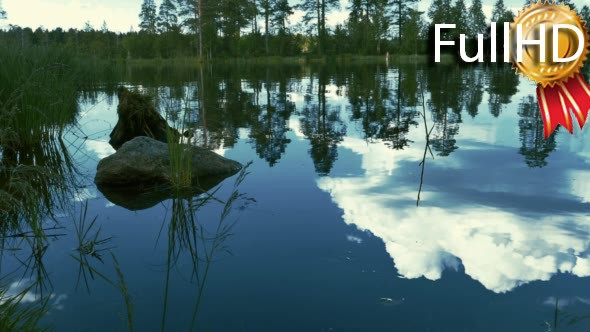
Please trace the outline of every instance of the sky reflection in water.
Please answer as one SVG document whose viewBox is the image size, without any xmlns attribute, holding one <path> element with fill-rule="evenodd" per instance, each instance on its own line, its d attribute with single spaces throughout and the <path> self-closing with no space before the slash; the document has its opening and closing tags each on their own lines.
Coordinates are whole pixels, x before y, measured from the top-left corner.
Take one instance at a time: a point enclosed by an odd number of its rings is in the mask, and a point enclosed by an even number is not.
<svg viewBox="0 0 590 332">
<path fill-rule="evenodd" d="M 241 162 L 255 161 L 241 189 L 257 200 L 254 207 L 236 210 L 240 220 L 227 246 L 236 254 L 214 262 L 202 310 L 203 326 L 218 329 L 278 329 L 291 320 L 299 329 L 367 327 L 382 329 L 397 321 L 407 331 L 443 326 L 443 330 L 506 330 L 506 326 L 522 330 L 551 317 L 551 305 L 560 297 L 560 307 L 581 306 L 590 312 L 588 297 L 581 289 L 563 286 L 575 277 L 589 277 L 590 186 L 584 182 L 590 165 L 590 147 L 587 143 L 588 129 L 570 135 L 563 131 L 545 141 L 532 86 L 504 68 L 472 68 L 373 65 L 341 66 L 219 67 L 177 72 L 153 69 L 129 71 L 119 81 L 152 94 L 171 122 L 183 116 L 179 110 L 187 106 L 198 143 Z M 113 236 L 126 278 L 135 297 L 140 329 L 159 324 L 166 246 L 156 242 L 170 201 L 145 211 L 131 212 L 110 203 L 92 184 L 97 161 L 113 152 L 107 137 L 116 120 L 116 84 L 85 92 L 80 99 L 80 126 L 89 139 L 83 141 L 84 151 L 74 153 L 87 184 L 74 200 L 90 200 L 90 215 L 98 215 L 107 234 Z M 181 312 L 194 301 L 192 282 L 186 274 L 173 277 L 179 288 L 171 291 L 170 310 Z M 420 206 L 416 204 L 426 141 L 419 90 L 424 86 L 427 127 L 435 126 L 429 139 L 434 158 L 427 154 Z M 67 293 L 64 306 L 90 303 L 83 295 Z M 522 317 L 500 322 L 498 316 L 529 305 Z M 169 328 L 184 329 L 188 319 L 168 320 Z M 70 290 L 66 281 L 55 281 L 56 294 Z M 98 301 L 120 301 L 120 295 L 103 293 Z M 70 262 L 56 271 L 58 277 L 77 267 Z M 289 316 L 294 310 L 314 319 L 305 322 Z M 179 271 L 190 272 L 189 259 L 178 260 Z M 114 320 L 104 319 L 95 328 L 113 327 Z M 472 317 L 457 324 L 457 311 Z M 392 297 L 393 307 L 379 302 L 381 297 Z M 492 292 L 483 292 L 462 273 Z M 588 279 L 576 279 L 575 285 L 588 285 Z M 59 260 L 59 254 L 49 252 L 48 259 Z M 315 310 L 325 310 L 321 316 L 311 316 Z M 56 313 L 56 322 L 68 320 Z M 423 311 L 431 313 L 428 319 L 422 320 Z M 81 319 L 97 316 L 85 312 Z M 59 253 L 68 247 L 56 244 Z"/>
</svg>

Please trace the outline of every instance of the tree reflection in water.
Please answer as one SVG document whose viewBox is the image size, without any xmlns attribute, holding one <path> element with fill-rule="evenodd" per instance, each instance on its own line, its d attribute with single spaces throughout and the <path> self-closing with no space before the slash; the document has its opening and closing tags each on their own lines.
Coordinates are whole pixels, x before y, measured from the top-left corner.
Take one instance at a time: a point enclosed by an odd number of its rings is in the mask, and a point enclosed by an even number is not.
<svg viewBox="0 0 590 332">
<path fill-rule="evenodd" d="M 457 140 L 463 120 L 464 112 L 474 119 L 484 116 L 480 108 L 486 104 L 494 118 L 499 116 L 518 91 L 519 78 L 510 67 L 503 64 L 486 66 L 463 67 L 452 65 L 440 65 L 433 67 L 417 64 L 398 64 L 391 68 L 382 63 L 343 66 L 328 64 L 269 66 L 258 65 L 244 66 L 225 65 L 221 66 L 207 65 L 184 71 L 170 69 L 170 76 L 163 75 L 163 69 L 155 73 L 147 68 L 136 68 L 124 77 L 132 84 L 141 84 L 148 90 L 171 91 L 160 97 L 167 99 L 190 101 L 198 144 L 213 149 L 227 149 L 236 145 L 240 135 L 240 129 L 244 129 L 257 154 L 273 167 L 281 158 L 291 141 L 288 136 L 293 115 L 297 115 L 301 131 L 310 144 L 309 154 L 319 175 L 329 174 L 338 156 L 338 148 L 344 137 L 354 134 L 359 125 L 367 142 L 378 140 L 396 150 L 408 149 L 413 141 L 409 139 L 412 130 L 417 130 L 420 113 L 415 110 L 419 106 L 418 75 L 424 74 L 428 108 L 435 125 L 430 141 L 432 150 L 441 157 L 449 156 L 460 147 Z M 529 122 L 534 113 L 520 110 L 519 114 L 524 122 Z M 523 143 L 528 149 L 532 141 Z M 293 102 L 293 97 L 304 102 Z M 162 100 L 171 106 L 175 103 Z"/>
<path fill-rule="evenodd" d="M 556 146 L 555 138 L 560 128 L 555 131 L 546 139 L 544 137 L 544 127 L 539 108 L 536 98 L 532 96 L 527 96 L 520 102 L 518 113 L 521 118 L 519 121 L 519 127 L 520 139 L 522 143 L 519 153 L 525 157 L 526 164 L 530 167 L 543 167 L 547 165 L 547 159 L 551 153 L 555 150 Z"/>
<path fill-rule="evenodd" d="M 429 68 L 417 64 L 388 67 L 382 64 L 353 65 L 343 68 L 336 64 L 321 65 L 271 66 L 222 66 L 208 65 L 184 71 L 130 67 L 124 78 L 116 77 L 117 81 L 143 87 L 158 96 L 159 105 L 170 105 L 166 114 L 171 121 L 182 115 L 172 111 L 188 111 L 198 145 L 215 150 L 232 148 L 241 140 L 251 145 L 258 157 L 273 168 L 278 165 L 295 138 L 302 138 L 309 143 L 308 154 L 318 175 L 322 176 L 321 188 L 331 193 L 344 210 L 362 216 L 368 206 L 376 215 L 360 220 L 344 220 L 392 240 L 388 247 L 400 268 L 408 277 L 425 276 L 435 280 L 448 261 L 441 247 L 420 249 L 425 256 L 399 255 L 414 244 L 403 242 L 416 234 L 402 232 L 413 229 L 410 225 L 421 225 L 421 231 L 440 227 L 421 218 L 421 213 L 438 215 L 441 222 L 457 217 L 428 205 L 428 197 L 420 195 L 431 190 L 425 175 L 428 155 L 440 157 L 428 165 L 429 175 L 439 162 L 454 160 L 466 162 L 456 150 L 474 143 L 472 139 L 463 139 L 470 128 L 462 122 L 510 115 L 503 111 L 518 91 L 519 78 L 508 68 L 440 66 Z M 2 201 L 2 230 L 4 254 L 11 248 L 30 248 L 30 255 L 18 256 L 24 267 L 24 275 L 44 297 L 52 287 L 43 261 L 51 240 L 64 233 L 59 224 L 48 221 L 79 195 L 75 163 L 66 151 L 77 151 L 58 139 L 17 151 L 2 148 L 2 170 L 0 174 L 0 194 L 9 197 Z M 190 275 L 194 286 L 195 302 L 190 311 L 192 328 L 200 326 L 199 313 L 208 276 L 216 257 L 224 252 L 233 228 L 230 211 L 252 200 L 237 191 L 247 173 L 245 169 L 238 177 L 229 199 L 220 200 L 216 189 L 196 197 L 174 198 L 166 202 L 168 214 L 162 227 L 167 227 L 166 275 L 162 308 L 161 330 L 170 326 L 172 275 L 181 260 L 191 262 Z M 128 310 L 128 327 L 133 328 L 132 301 L 124 277 L 125 268 L 112 256 L 112 265 L 99 263 L 102 249 L 115 252 L 116 243 L 101 235 L 89 223 L 79 229 L 82 234 L 77 259 L 87 290 L 91 289 L 93 276 L 103 279 L 122 293 Z M 543 139 L 543 127 L 535 97 L 525 96 L 518 106 L 519 147 L 509 147 L 514 153 L 518 150 L 529 168 L 546 167 L 557 144 L 555 132 L 547 141 Z M 394 161 L 407 159 L 413 166 L 422 157 L 421 172 L 411 180 L 419 182 L 417 202 L 421 210 L 409 216 L 376 201 L 370 194 L 370 183 L 382 185 L 386 202 L 398 204 L 405 193 L 391 179 L 402 166 Z M 369 161 L 380 160 L 389 166 L 369 165 L 366 178 L 346 178 L 341 181 L 351 185 L 340 193 L 337 182 L 330 177 L 342 148 L 360 150 L 363 144 L 380 151 L 371 157 L 357 153 Z M 469 232 L 456 234 L 444 233 L 450 229 L 441 229 L 430 239 L 432 244 L 445 235 L 455 247 L 443 248 L 460 256 L 462 241 L 477 233 L 483 237 L 476 242 L 494 248 L 495 238 L 486 236 L 485 225 L 476 222 L 490 213 L 482 207 L 464 211 L 469 222 L 462 221 Z M 500 292 L 510 289 L 520 282 L 545 278 L 547 274 L 522 268 L 524 275 L 511 278 L 496 270 L 481 272 L 473 277 L 494 276 L 485 285 Z M 531 226 L 525 222 L 515 224 L 519 216 L 496 211 L 497 224 L 529 234 Z M 116 90 L 115 83 L 98 88 L 90 86 L 81 93 L 81 101 L 96 102 L 99 92 L 112 99 Z M 204 206 L 220 206 L 219 219 L 212 224 L 197 218 Z M 382 216 L 395 216 L 398 223 L 408 227 L 395 230 Z M 422 259 L 437 266 L 413 266 Z M 411 190 L 412 207 L 416 182 L 407 185 Z M 54 171 L 49 178 L 42 172 L 47 169 Z M 438 256 L 442 263 L 427 259 Z M 471 256 L 464 253 L 466 265 Z M 115 272 L 115 279 L 106 277 Z"/>
</svg>

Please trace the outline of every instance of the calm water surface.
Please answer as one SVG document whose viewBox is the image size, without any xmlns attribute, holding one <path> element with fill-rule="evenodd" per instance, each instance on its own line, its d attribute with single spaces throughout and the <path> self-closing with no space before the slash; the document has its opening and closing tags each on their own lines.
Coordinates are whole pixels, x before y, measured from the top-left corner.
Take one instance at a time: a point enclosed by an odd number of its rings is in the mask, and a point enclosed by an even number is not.
<svg viewBox="0 0 590 332">
<path fill-rule="evenodd" d="M 517 77 L 510 68 L 361 64 L 266 67 L 262 66 L 210 66 L 194 69 L 162 68 L 129 68 L 118 79 L 85 89 L 80 95 L 78 122 L 63 134 L 68 156 L 73 160 L 74 193 L 67 208 L 53 210 L 60 227 L 39 259 L 27 249 L 3 253 L 2 271 L 14 280 L 9 293 L 41 280 L 43 286 L 32 289 L 28 302 L 50 293 L 50 310 L 42 322 L 60 331 L 125 331 L 128 327 L 125 291 L 121 291 L 119 269 L 132 305 L 133 321 L 136 331 L 182 331 L 191 329 L 206 331 L 546 331 L 554 324 L 557 304 L 558 331 L 584 331 L 590 329 L 590 320 L 569 325 L 570 319 L 590 314 L 590 187 L 584 179 L 590 175 L 590 128 L 570 135 L 562 129 L 545 141 L 535 96 L 535 86 Z M 188 199 L 171 199 L 137 206 L 136 197 L 124 196 L 112 202 L 92 183 L 98 161 L 114 152 L 107 138 L 117 119 L 117 85 L 138 88 L 153 95 L 162 113 L 175 125 L 183 121 L 195 131 L 194 142 L 244 164 L 253 161 L 243 182 L 234 186 L 238 175 L 225 180 L 214 193 L 219 201 L 197 196 L 191 208 Z M 96 241 L 104 239 L 95 255 L 78 252 L 77 231 L 87 201 L 86 228 L 96 216 L 90 237 L 101 229 Z M 223 218 L 224 205 L 234 190 L 244 195 L 227 205 L 230 213 Z"/>
</svg>

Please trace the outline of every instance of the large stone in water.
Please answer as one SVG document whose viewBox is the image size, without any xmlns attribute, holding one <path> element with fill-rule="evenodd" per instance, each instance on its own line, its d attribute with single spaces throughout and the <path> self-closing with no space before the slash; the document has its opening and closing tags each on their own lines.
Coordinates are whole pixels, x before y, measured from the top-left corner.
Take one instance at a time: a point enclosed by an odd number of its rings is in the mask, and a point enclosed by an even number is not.
<svg viewBox="0 0 590 332">
<path fill-rule="evenodd" d="M 127 142 L 114 154 L 101 160 L 98 164 L 95 183 L 102 187 L 141 187 L 148 188 L 161 185 L 165 186 L 172 184 L 169 148 L 167 143 L 163 143 L 145 136 L 139 136 Z M 213 152 L 203 148 L 193 146 L 183 145 L 182 149 L 187 149 L 186 155 L 190 156 L 190 163 L 191 173 L 194 184 L 198 186 L 198 181 L 210 177 L 227 177 L 236 173 L 243 167 L 240 163 L 223 157 Z"/>
</svg>

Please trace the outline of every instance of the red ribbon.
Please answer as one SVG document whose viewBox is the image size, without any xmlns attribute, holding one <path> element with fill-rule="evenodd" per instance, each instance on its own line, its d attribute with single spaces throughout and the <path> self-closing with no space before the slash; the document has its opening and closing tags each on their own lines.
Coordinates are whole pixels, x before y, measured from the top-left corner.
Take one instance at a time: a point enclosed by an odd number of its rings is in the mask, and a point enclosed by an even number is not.
<svg viewBox="0 0 590 332">
<path fill-rule="evenodd" d="M 569 79 L 566 83 L 561 82 L 557 83 L 552 87 L 542 87 L 540 84 L 537 88 L 537 95 L 542 117 L 544 124 L 544 135 L 547 139 L 560 123 L 564 127 L 571 133 L 573 133 L 573 123 L 570 110 L 574 113 L 580 127 L 583 128 L 587 118 L 590 107 L 590 86 L 585 80 L 582 74 L 578 73 L 574 77 Z"/>
</svg>

